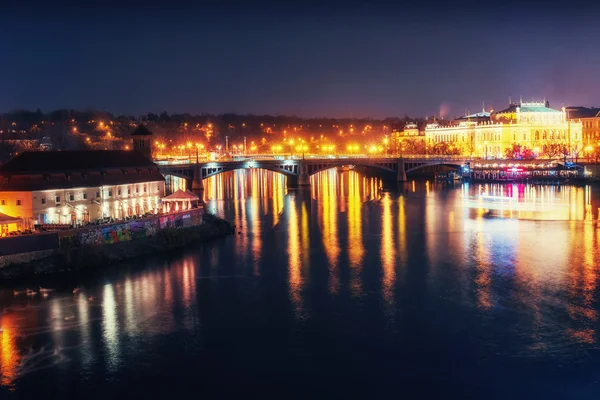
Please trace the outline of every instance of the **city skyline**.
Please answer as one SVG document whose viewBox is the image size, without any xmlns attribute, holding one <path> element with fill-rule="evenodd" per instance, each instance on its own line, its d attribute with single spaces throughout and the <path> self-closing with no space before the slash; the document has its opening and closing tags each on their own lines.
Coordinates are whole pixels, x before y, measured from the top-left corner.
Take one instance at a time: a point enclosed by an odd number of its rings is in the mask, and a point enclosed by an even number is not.
<svg viewBox="0 0 600 400">
<path fill-rule="evenodd" d="M 487 109 L 505 107 L 509 99 L 548 99 L 552 106 L 598 106 L 600 87 L 593 75 L 600 64 L 600 56 L 592 50 L 600 29 L 573 1 L 564 11 L 535 1 L 524 3 L 510 1 L 482 8 L 471 2 L 436 5 L 382 2 L 357 2 L 298 5 L 263 1 L 247 6 L 238 2 L 184 9 L 174 4 L 170 9 L 128 6 L 114 13 L 109 6 L 97 9 L 79 6 L 51 9 L 38 3 L 34 9 L 18 5 L 6 8 L 7 22 L 0 27 L 0 40 L 12 62 L 0 64 L 0 85 L 4 88 L 0 103 L 0 112 L 21 109 L 93 108 L 118 114 L 139 115 L 150 112 L 267 114 L 341 118 L 364 117 L 380 118 L 409 115 L 416 118 L 435 115 L 452 117 L 480 110 L 484 101 Z"/>
</svg>

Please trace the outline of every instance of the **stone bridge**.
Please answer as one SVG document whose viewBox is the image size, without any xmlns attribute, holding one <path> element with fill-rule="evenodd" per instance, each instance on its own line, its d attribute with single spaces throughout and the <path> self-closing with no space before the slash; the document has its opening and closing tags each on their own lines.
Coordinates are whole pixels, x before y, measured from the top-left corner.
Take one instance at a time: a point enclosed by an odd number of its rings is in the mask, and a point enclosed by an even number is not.
<svg viewBox="0 0 600 400">
<path fill-rule="evenodd" d="M 424 157 L 416 158 L 352 157 L 342 158 L 333 158 L 279 159 L 253 159 L 177 164 L 163 164 L 159 165 L 161 173 L 186 179 L 189 187 L 196 191 L 203 190 L 202 180 L 218 174 L 224 172 L 242 169 L 258 168 L 280 173 L 286 176 L 288 188 L 310 185 L 310 176 L 322 171 L 333 168 L 347 166 L 363 167 L 379 175 L 383 178 L 395 178 L 399 182 L 406 182 L 406 173 L 418 170 L 425 167 L 436 165 L 444 165 L 459 169 L 468 159 L 464 157 Z"/>
</svg>

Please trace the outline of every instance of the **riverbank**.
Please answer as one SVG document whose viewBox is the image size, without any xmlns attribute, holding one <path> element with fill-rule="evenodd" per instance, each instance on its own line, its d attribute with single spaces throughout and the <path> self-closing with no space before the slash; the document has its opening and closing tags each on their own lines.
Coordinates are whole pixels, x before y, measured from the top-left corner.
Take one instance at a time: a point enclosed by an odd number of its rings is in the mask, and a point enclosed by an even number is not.
<svg viewBox="0 0 600 400">
<path fill-rule="evenodd" d="M 187 246 L 196 243 L 200 243 L 233 234 L 235 230 L 233 225 L 224 220 L 209 214 L 204 214 L 202 224 L 185 227 L 169 226 L 157 230 L 147 236 L 139 237 L 134 240 L 124 240 L 106 244 L 88 244 L 78 239 L 82 235 L 76 236 L 77 240 L 72 240 L 73 236 L 59 238 L 59 248 L 13 255 L 0 270 L 0 279 L 5 280 L 23 279 L 46 274 L 90 270 L 114 263 L 142 256 L 159 253 Z"/>
</svg>

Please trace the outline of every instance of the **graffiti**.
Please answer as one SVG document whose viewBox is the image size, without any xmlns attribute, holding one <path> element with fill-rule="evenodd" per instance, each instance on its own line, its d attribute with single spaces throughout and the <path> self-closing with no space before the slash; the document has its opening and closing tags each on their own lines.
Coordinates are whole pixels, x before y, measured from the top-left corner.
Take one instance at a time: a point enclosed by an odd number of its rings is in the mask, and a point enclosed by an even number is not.
<svg viewBox="0 0 600 400">
<path fill-rule="evenodd" d="M 102 244 L 102 233 L 100 229 L 96 229 L 94 230 L 86 231 L 80 233 L 79 238 L 80 244 L 85 245 L 98 245 Z"/>
<path fill-rule="evenodd" d="M 131 235 L 131 239 L 135 240 L 138 239 L 144 238 L 148 236 L 146 230 L 146 224 L 141 222 L 133 222 L 129 224 L 129 226 Z"/>
<path fill-rule="evenodd" d="M 152 236 L 156 234 L 156 225 L 155 221 L 147 221 L 144 223 L 145 233 L 147 237 Z"/>
<path fill-rule="evenodd" d="M 133 221 L 128 223 L 112 225 L 84 230 L 77 235 L 72 240 L 82 245 L 93 245 L 112 244 L 150 237 L 155 235 L 159 229 L 172 228 L 180 228 L 200 225 L 203 221 L 201 211 L 195 212 L 191 211 L 184 214 L 179 214 L 164 216 L 154 219 L 143 221 Z"/>
<path fill-rule="evenodd" d="M 123 225 L 118 225 L 113 227 L 117 234 L 117 237 L 119 242 L 128 241 L 132 239 L 132 237 L 130 229 L 130 224 L 121 224 Z"/>
<path fill-rule="evenodd" d="M 112 227 L 102 228 L 102 240 L 103 244 L 113 244 L 118 242 L 118 239 L 116 230 Z"/>
</svg>

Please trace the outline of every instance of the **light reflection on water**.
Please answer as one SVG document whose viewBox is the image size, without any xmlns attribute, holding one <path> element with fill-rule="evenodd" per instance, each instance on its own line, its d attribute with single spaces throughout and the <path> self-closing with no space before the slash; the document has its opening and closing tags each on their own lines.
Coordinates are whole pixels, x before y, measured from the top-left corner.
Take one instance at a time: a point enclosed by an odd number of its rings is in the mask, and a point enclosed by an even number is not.
<svg viewBox="0 0 600 400">
<path fill-rule="evenodd" d="M 165 363 L 173 368 L 173 358 L 187 359 L 188 367 L 206 371 L 202 360 L 216 351 L 222 358 L 231 344 L 218 341 L 238 330 L 250 335 L 257 350 L 236 347 L 248 360 L 257 355 L 276 358 L 293 339 L 300 353 L 310 353 L 316 344 L 309 340 L 311 330 L 332 338 L 344 354 L 352 352 L 357 343 L 343 335 L 362 335 L 387 349 L 378 354 L 422 350 L 419 355 L 394 362 L 418 364 L 427 347 L 436 346 L 437 362 L 460 357 L 478 367 L 469 372 L 476 375 L 479 369 L 489 371 L 495 359 L 505 363 L 539 359 L 538 369 L 550 359 L 579 360 L 593 373 L 598 362 L 598 277 L 600 231 L 596 225 L 600 203 L 600 190 L 593 187 L 455 184 L 450 186 L 418 180 L 381 192 L 382 181 L 353 172 L 325 171 L 313 177 L 310 190 L 287 191 L 284 176 L 256 169 L 226 173 L 206 179 L 204 197 L 208 208 L 236 224 L 236 236 L 196 247 L 174 257 L 161 256 L 111 268 L 105 276 L 82 282 L 83 293 L 71 294 L 72 286 L 60 286 L 47 298 L 13 297 L 12 288 L 0 291 L 0 385 L 4 388 L 32 387 L 30 379 L 36 379 L 41 390 L 74 379 L 92 379 L 100 373 L 121 382 L 132 369 L 143 375 Z M 465 203 L 481 194 L 515 200 L 514 204 L 540 203 L 541 212 L 508 211 L 505 218 L 486 218 L 487 205 L 466 208 Z M 280 332 L 285 347 L 268 347 L 278 334 L 264 332 Z M 295 359 L 299 366 L 313 361 Z M 451 346 L 436 345 L 450 340 Z"/>
</svg>

